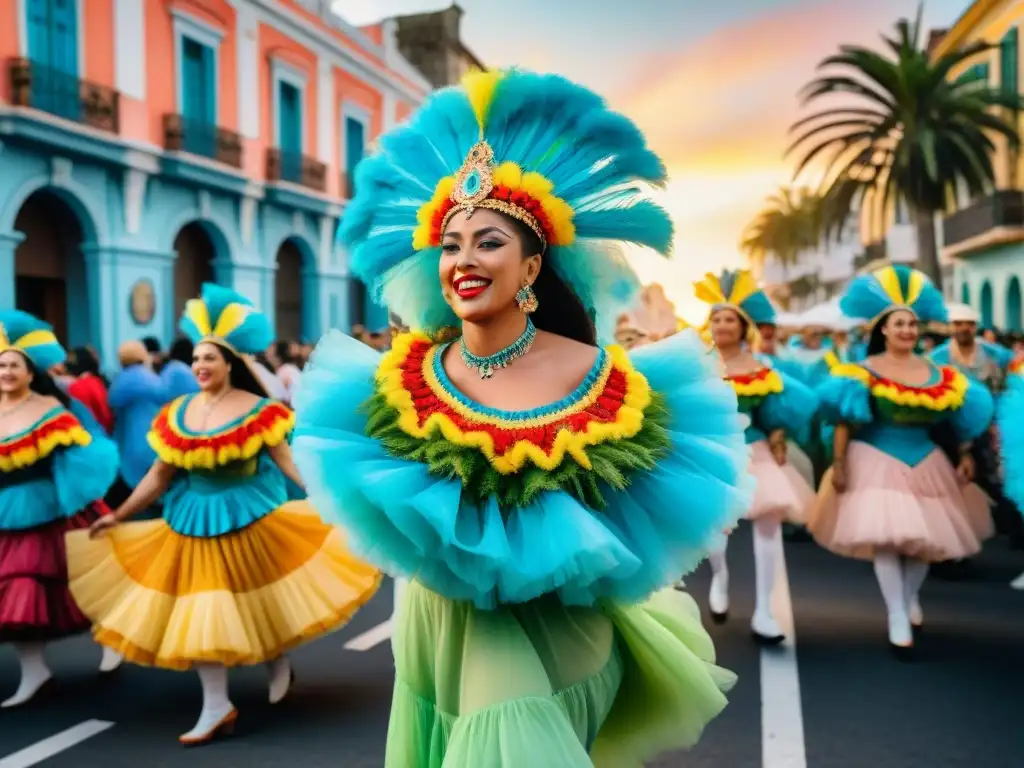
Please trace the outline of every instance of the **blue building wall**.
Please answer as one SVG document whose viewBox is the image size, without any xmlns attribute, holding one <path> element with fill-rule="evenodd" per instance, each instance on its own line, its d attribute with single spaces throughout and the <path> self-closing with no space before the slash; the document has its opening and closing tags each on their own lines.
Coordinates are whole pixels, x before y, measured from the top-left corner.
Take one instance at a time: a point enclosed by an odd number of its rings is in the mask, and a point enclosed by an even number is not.
<svg viewBox="0 0 1024 768">
<path fill-rule="evenodd" d="M 1022 317 L 1021 280 L 1024 276 L 1024 243 L 1008 243 L 962 257 L 955 270 L 955 283 L 960 288 L 954 292 L 965 303 L 969 304 L 981 314 L 983 324 L 991 324 L 1002 330 L 1018 331 L 1024 328 L 1024 317 Z"/>
<path fill-rule="evenodd" d="M 116 349 L 123 341 L 151 335 L 168 344 L 176 334 L 174 299 L 175 240 L 184 226 L 199 221 L 215 246 L 214 279 L 248 296 L 274 322 L 278 248 L 289 239 L 302 253 L 302 336 L 313 342 L 330 326 L 348 330 L 348 279 L 345 253 L 333 242 L 341 207 L 291 186 L 254 184 L 229 169 L 218 168 L 209 161 L 138 151 L 112 138 L 100 138 L 43 118 L 16 116 L 0 127 L 0 307 L 15 305 L 15 250 L 24 236 L 14 228 L 15 219 L 26 200 L 39 189 L 53 192 L 70 207 L 83 229 L 82 259 L 67 259 L 68 345 L 92 344 L 100 350 L 105 366 L 116 366 Z M 134 284 L 143 279 L 153 283 L 157 311 L 151 323 L 140 325 L 131 317 L 130 296 Z"/>
</svg>

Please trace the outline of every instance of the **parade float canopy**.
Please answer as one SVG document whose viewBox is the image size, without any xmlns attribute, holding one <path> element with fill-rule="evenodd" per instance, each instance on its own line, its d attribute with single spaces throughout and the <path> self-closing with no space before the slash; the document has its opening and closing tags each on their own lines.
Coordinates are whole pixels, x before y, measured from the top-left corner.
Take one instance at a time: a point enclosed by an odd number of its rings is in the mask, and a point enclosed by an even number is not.
<svg viewBox="0 0 1024 768">
<path fill-rule="evenodd" d="M 839 307 L 839 298 L 837 297 L 824 303 L 815 306 L 795 316 L 793 325 L 800 327 L 822 327 L 832 330 L 849 330 L 866 322 L 866 319 L 851 318 L 843 314 Z"/>
</svg>

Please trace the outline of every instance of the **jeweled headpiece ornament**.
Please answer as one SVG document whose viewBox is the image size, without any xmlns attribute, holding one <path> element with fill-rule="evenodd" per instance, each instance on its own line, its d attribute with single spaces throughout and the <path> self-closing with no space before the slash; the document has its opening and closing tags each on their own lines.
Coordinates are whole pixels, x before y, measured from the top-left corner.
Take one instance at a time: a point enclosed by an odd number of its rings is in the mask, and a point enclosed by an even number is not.
<svg viewBox="0 0 1024 768">
<path fill-rule="evenodd" d="M 646 145 L 642 132 L 627 118 L 609 110 L 600 96 L 559 76 L 513 70 L 470 73 L 459 87 L 435 92 L 408 123 L 381 137 L 378 153 L 362 161 L 356 172 L 356 193 L 341 222 L 339 238 L 349 248 L 352 271 L 372 288 L 380 302 L 400 313 L 410 327 L 431 332 L 457 323 L 441 292 L 436 273 L 442 236 L 454 214 L 486 207 L 529 225 L 546 248 L 545 259 L 595 318 L 601 337 L 611 339 L 617 316 L 631 307 L 640 284 L 625 258 L 622 243 L 633 243 L 669 254 L 673 226 L 667 213 L 650 199 L 649 187 L 666 182 L 664 164 Z"/>
<path fill-rule="evenodd" d="M 10 350 L 15 350 L 26 356 L 37 369 L 46 370 L 63 362 L 66 358 L 66 352 L 55 336 L 50 325 L 28 313 L 18 310 L 2 310 L 0 314 L 0 353 Z"/>
<path fill-rule="evenodd" d="M 902 309 L 911 312 L 923 323 L 946 322 L 948 315 L 944 299 L 941 293 L 924 273 L 904 264 L 883 267 L 869 274 L 861 275 L 852 281 L 840 299 L 839 309 L 847 316 L 853 318 L 870 318 L 869 327 L 873 328 L 880 320 L 892 311 Z"/>
<path fill-rule="evenodd" d="M 216 284 L 207 283 L 202 286 L 201 297 L 188 300 L 178 327 L 194 344 L 209 342 L 219 344 L 239 354 L 256 354 L 267 349 L 273 340 L 273 332 L 265 315 L 254 308 L 251 301 L 235 291 Z"/>
</svg>

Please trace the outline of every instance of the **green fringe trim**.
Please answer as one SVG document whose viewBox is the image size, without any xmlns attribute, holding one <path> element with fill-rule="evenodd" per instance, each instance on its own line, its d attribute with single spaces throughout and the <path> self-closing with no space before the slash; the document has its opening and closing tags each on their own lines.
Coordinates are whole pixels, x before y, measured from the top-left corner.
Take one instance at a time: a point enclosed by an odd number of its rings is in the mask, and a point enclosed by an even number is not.
<svg viewBox="0 0 1024 768">
<path fill-rule="evenodd" d="M 617 490 L 626 489 L 634 472 L 650 472 L 670 447 L 668 429 L 669 415 L 662 396 L 652 391 L 640 431 L 631 438 L 601 443 L 584 449 L 593 467 L 589 471 L 568 454 L 556 469 L 549 471 L 528 463 L 515 474 L 500 474 L 478 448 L 458 445 L 445 439 L 438 428 L 426 440 L 410 436 L 398 426 L 398 411 L 387 403 L 385 396 L 375 393 L 362 407 L 367 416 L 366 434 L 379 442 L 395 458 L 426 463 L 431 474 L 443 478 L 460 480 L 465 493 L 480 501 L 494 497 L 502 507 L 523 507 L 545 492 L 563 490 L 595 510 L 607 506 L 601 490 L 603 484 Z"/>
</svg>

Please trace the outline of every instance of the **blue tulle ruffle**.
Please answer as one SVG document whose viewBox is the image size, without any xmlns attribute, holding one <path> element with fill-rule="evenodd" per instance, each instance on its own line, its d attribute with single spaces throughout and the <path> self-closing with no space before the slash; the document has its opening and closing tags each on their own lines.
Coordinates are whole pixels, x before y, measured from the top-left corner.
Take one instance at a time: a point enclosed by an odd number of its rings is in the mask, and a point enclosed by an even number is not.
<svg viewBox="0 0 1024 768">
<path fill-rule="evenodd" d="M 1012 373 L 1007 382 L 1007 389 L 1001 396 L 998 403 L 997 423 L 999 428 L 1000 442 L 1003 464 L 1004 494 L 1024 513 L 1024 376 Z"/>
<path fill-rule="evenodd" d="M 257 473 L 247 477 L 225 474 L 190 473 L 175 481 L 165 495 L 163 517 L 172 529 L 182 535 L 206 538 L 220 536 L 245 528 L 275 510 L 289 500 L 289 489 L 284 475 L 270 457 L 264 454 L 260 457 Z"/>
<path fill-rule="evenodd" d="M 821 417 L 828 423 L 834 425 L 841 423 L 859 425 L 872 423 L 874 417 L 871 406 L 871 396 L 867 387 L 861 382 L 852 378 L 836 376 L 830 376 L 816 390 Z"/>
<path fill-rule="evenodd" d="M 494 501 L 479 504 L 463 497 L 459 481 L 432 476 L 423 463 L 391 457 L 380 444 L 364 435 L 365 419 L 359 407 L 370 395 L 379 354 L 335 331 L 322 340 L 300 387 L 294 454 L 313 503 L 324 519 L 344 526 L 357 553 L 393 575 L 412 577 L 450 599 L 468 600 L 481 607 L 526 601 L 556 591 L 566 604 L 589 605 L 602 598 L 637 601 L 693 568 L 746 509 L 752 489 L 746 476 L 748 453 L 743 436 L 746 419 L 737 413 L 735 395 L 720 377 L 700 340 L 689 332 L 637 351 L 633 363 L 662 395 L 672 416 L 669 427 L 672 450 L 651 473 L 635 476 L 626 490 L 602 489 L 609 506 L 596 513 L 565 492 L 547 492 L 526 507 L 502 511 Z"/>
<path fill-rule="evenodd" d="M 985 386 L 970 378 L 962 406 L 950 414 L 950 424 L 961 442 L 974 441 L 988 430 L 995 415 L 995 405 L 992 395 Z"/>
</svg>

